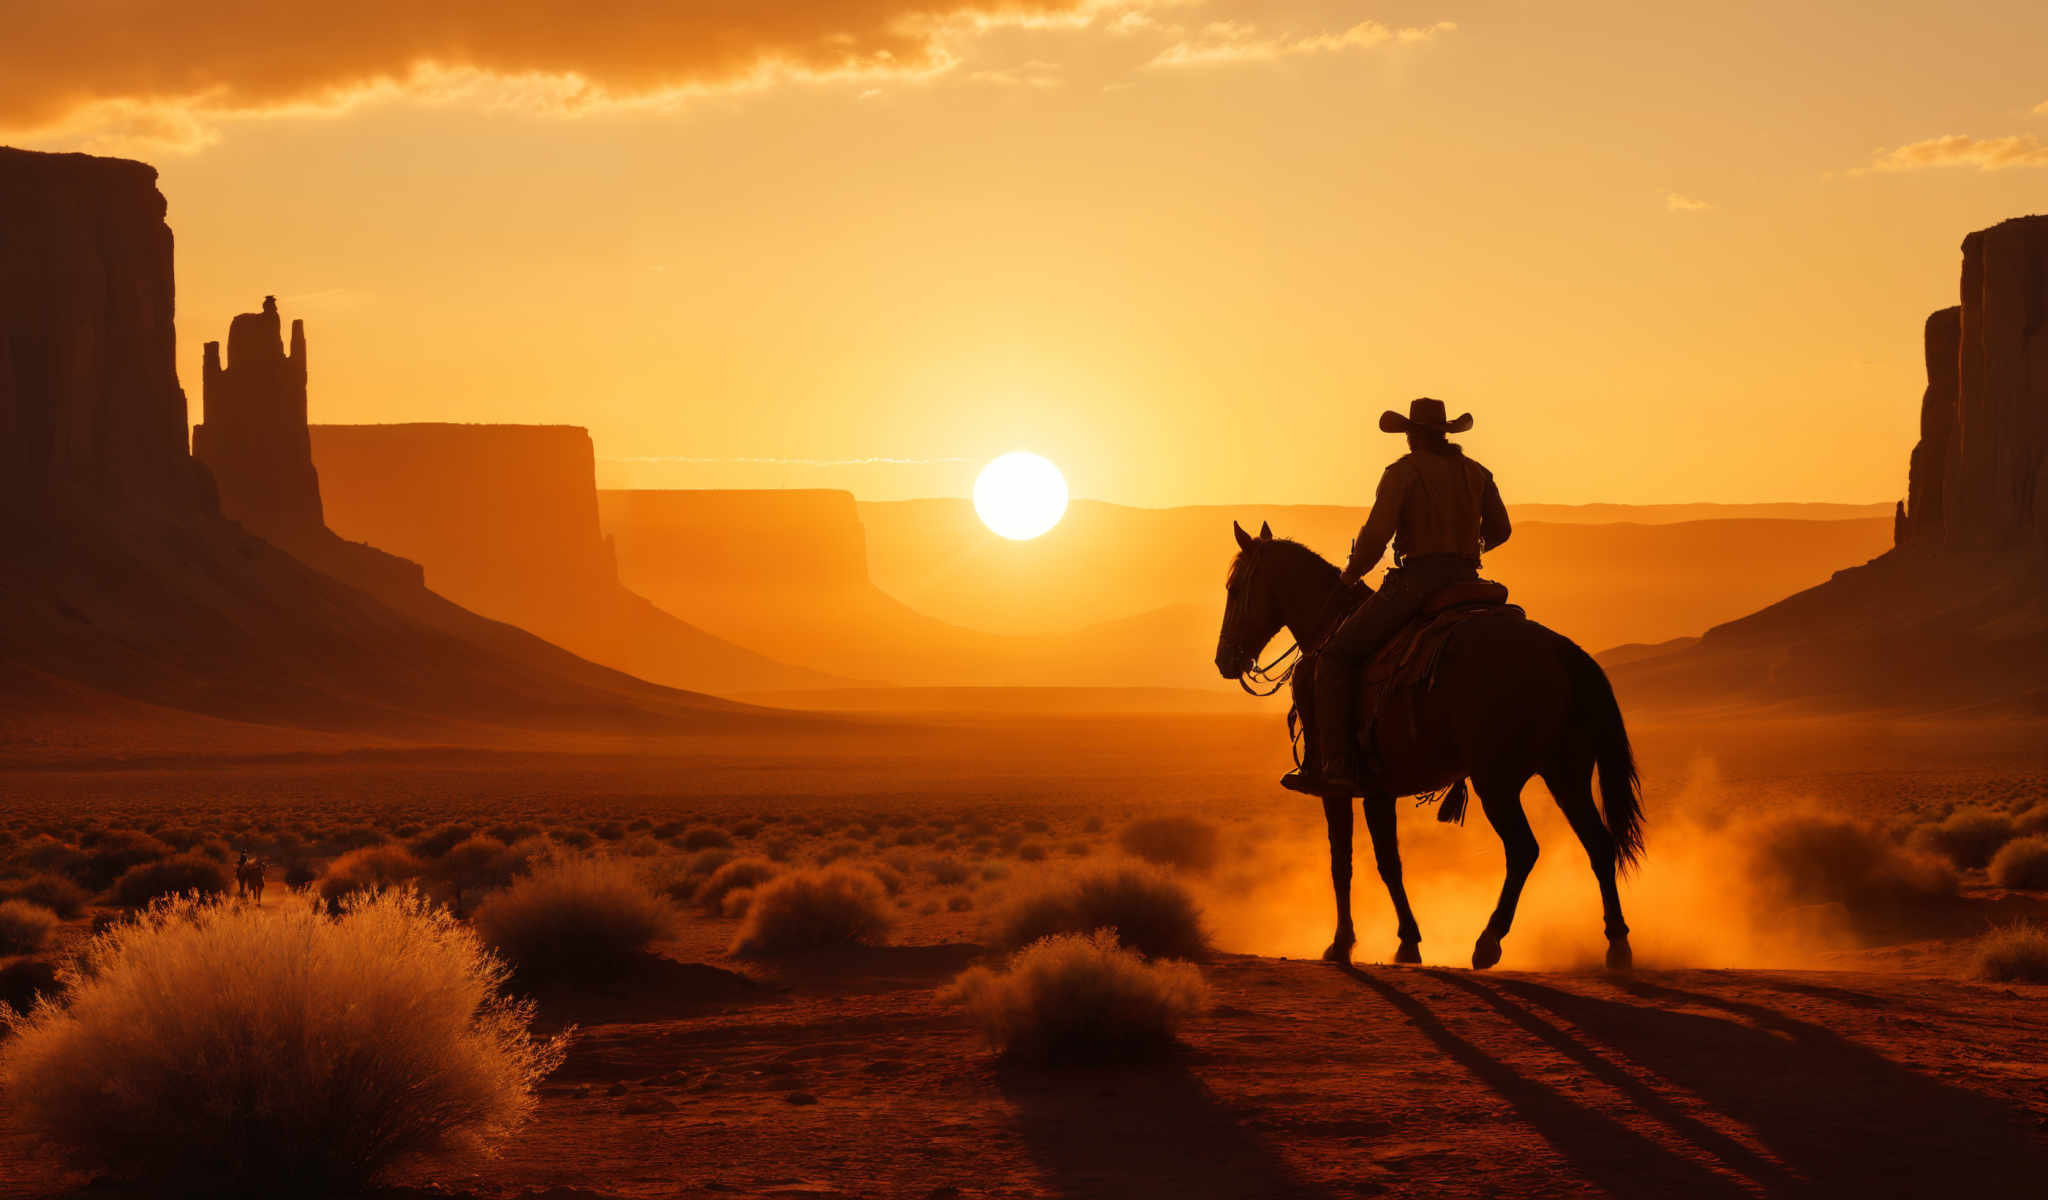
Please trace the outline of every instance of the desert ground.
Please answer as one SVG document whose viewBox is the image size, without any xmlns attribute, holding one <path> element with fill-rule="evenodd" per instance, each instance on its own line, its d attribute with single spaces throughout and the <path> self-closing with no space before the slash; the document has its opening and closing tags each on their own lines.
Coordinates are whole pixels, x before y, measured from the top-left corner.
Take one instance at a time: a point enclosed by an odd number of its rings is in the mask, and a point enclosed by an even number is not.
<svg viewBox="0 0 2048 1200">
<path fill-rule="evenodd" d="M 545 1034 L 574 1026 L 565 1061 L 542 1084 L 535 1116 L 490 1159 L 408 1166 L 391 1194 L 584 1197 L 726 1196 L 1909 1195 L 2028 1186 L 2048 1169 L 2048 1013 L 2041 985 L 1977 979 L 1972 947 L 1998 924 L 2048 915 L 2048 892 L 2000 887 L 1941 831 L 1988 812 L 2016 839 L 2048 799 L 2037 721 L 1699 717 L 1636 721 L 1651 829 L 1647 863 L 1624 890 L 1638 969 L 1603 971 L 1597 898 L 1582 854 L 1535 784 L 1528 805 L 1545 850 L 1498 970 L 1464 965 L 1499 883 L 1500 846 L 1476 806 L 1462 828 L 1403 805 L 1401 830 L 1426 963 L 1392 967 L 1393 919 L 1360 830 L 1355 965 L 1318 962 L 1332 925 L 1321 812 L 1272 784 L 1288 752 L 1270 713 L 1070 716 L 934 712 L 844 716 L 778 742 L 578 750 L 326 745 L 235 759 L 165 753 L 125 764 L 51 754 L 7 774 L 0 889 L 126 829 L 204 857 L 247 848 L 272 864 L 264 906 L 304 903 L 284 886 L 287 861 L 318 877 L 348 851 L 395 842 L 416 847 L 421 886 L 441 887 L 431 854 L 474 832 L 631 864 L 687 913 L 651 950 L 602 982 L 512 976 Z M 1209 1001 L 1160 1057 L 1121 1064 L 1045 1064 L 995 1052 L 948 986 L 965 969 L 1003 959 L 990 933 L 1018 896 L 1106 864 L 1140 858 L 1195 899 L 1213 948 L 1199 962 Z M 702 880 L 736 857 L 795 871 L 825 860 L 867 871 L 887 888 L 890 929 L 867 944 L 766 960 L 732 953 L 747 893 L 703 903 Z M 0 1195 L 106 1195 L 108 1182 L 60 1161 L 0 1112 Z M 93 893 L 37 953 L 0 961 L 13 987 L 120 909 L 108 893 Z M 1129 831 L 1164 817 L 1179 834 L 1148 842 Z"/>
</svg>

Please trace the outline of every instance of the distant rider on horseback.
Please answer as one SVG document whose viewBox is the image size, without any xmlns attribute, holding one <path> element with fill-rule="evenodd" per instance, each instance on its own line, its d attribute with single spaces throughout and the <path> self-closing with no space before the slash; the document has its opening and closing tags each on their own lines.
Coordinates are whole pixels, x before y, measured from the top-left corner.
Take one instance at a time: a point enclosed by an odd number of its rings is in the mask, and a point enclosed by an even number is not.
<svg viewBox="0 0 2048 1200">
<path fill-rule="evenodd" d="M 1446 587 L 1476 579 L 1482 551 L 1499 547 L 1511 537 L 1510 520 L 1491 473 L 1446 437 L 1472 428 L 1471 413 L 1449 421 L 1443 401 L 1424 397 L 1412 401 L 1406 418 L 1389 409 L 1379 419 L 1382 432 L 1406 434 L 1410 452 L 1389 465 L 1381 479 L 1369 517 L 1354 542 L 1342 582 L 1351 588 L 1378 564 L 1392 541 L 1394 561 L 1379 590 L 1342 622 L 1313 653 L 1314 731 L 1309 741 L 1320 745 L 1320 762 L 1308 762 L 1281 781 L 1290 789 L 1319 795 L 1362 794 L 1354 710 L 1364 667 L 1374 653 L 1422 611 L 1431 597 Z"/>
</svg>

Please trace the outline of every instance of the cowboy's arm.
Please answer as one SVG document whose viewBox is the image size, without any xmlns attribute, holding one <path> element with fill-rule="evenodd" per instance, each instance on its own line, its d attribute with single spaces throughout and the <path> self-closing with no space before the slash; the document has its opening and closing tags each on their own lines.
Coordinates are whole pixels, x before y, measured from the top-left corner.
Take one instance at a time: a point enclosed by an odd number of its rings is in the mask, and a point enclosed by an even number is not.
<svg viewBox="0 0 2048 1200">
<path fill-rule="evenodd" d="M 1358 581 L 1379 563 L 1396 531 L 1400 512 L 1407 491 L 1408 479 L 1397 463 L 1386 470 L 1381 479 L 1372 509 L 1353 544 L 1344 577 L 1346 584 Z"/>
<path fill-rule="evenodd" d="M 1481 538 L 1483 547 L 1489 550 L 1497 548 L 1509 540 L 1512 533 L 1511 524 L 1501 496 L 1493 478 L 1489 474 L 1484 485 L 1481 500 Z"/>
</svg>

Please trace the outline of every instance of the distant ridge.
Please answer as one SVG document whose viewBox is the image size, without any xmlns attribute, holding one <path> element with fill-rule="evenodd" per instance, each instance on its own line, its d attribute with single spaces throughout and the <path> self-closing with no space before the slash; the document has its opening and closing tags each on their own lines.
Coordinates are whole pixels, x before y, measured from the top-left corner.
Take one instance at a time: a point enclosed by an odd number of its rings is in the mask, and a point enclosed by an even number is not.
<svg viewBox="0 0 2048 1200">
<path fill-rule="evenodd" d="M 188 453 L 184 396 L 175 372 L 171 238 L 153 168 L 124 160 L 0 150 L 0 400 L 0 687 L 8 754 L 140 745 L 143 727 L 181 712 L 221 719 L 185 724 L 220 731 L 230 723 L 372 733 L 381 738 L 473 740 L 536 732 L 652 736 L 766 725 L 782 718 L 711 697 L 664 688 L 588 662 L 520 630 L 479 617 L 425 590 L 410 565 L 379 555 L 359 587 L 302 561 L 222 515 L 214 476 Z M 317 527 L 317 504 L 298 475 L 290 482 L 302 533 Z M 222 436 L 241 427 L 223 412 Z M 255 333 L 276 336 L 269 320 Z"/>
</svg>

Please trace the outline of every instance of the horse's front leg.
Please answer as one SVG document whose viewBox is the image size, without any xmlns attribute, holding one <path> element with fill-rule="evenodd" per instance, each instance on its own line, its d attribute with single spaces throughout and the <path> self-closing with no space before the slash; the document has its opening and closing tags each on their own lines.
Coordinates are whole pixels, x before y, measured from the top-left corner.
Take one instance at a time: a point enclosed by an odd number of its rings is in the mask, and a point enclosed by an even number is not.
<svg viewBox="0 0 2048 1200">
<path fill-rule="evenodd" d="M 1324 797 L 1323 801 L 1328 829 L 1332 880 L 1338 921 L 1332 942 L 1323 955 L 1325 961 L 1349 964 L 1355 940 L 1351 910 L 1351 896 L 1353 825 L 1349 795 Z"/>
<path fill-rule="evenodd" d="M 1394 956 L 1395 963 L 1420 963 L 1419 944 L 1421 936 L 1406 896 L 1398 846 L 1395 799 L 1390 794 L 1376 793 L 1365 797 L 1363 807 L 1379 873 L 1388 890 L 1397 918 L 1398 946 Z"/>
</svg>

